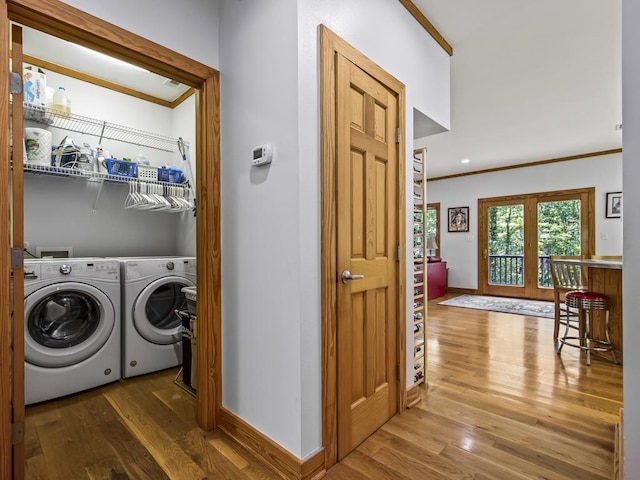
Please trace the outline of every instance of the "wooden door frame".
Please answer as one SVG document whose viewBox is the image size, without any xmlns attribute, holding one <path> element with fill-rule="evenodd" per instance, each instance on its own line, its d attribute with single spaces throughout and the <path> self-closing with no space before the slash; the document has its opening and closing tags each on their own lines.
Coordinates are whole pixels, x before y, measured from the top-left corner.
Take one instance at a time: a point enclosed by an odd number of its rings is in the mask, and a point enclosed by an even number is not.
<svg viewBox="0 0 640 480">
<path fill-rule="evenodd" d="M 527 194 L 485 198 L 478 199 L 478 293 L 483 294 L 487 293 L 484 287 L 488 272 L 487 264 L 483 256 L 483 249 L 487 219 L 484 212 L 486 204 L 495 202 L 516 203 L 535 198 L 547 201 L 563 200 L 564 196 L 586 196 L 586 203 L 581 211 L 586 211 L 586 218 L 581 218 L 581 249 L 585 255 L 593 255 L 595 251 L 595 187 L 532 193 Z M 537 242 L 537 232 L 525 231 L 525 244 Z M 537 215 L 537 212 L 529 212 L 529 214 Z M 530 274 L 537 277 L 536 271 Z"/>
<path fill-rule="evenodd" d="M 196 166 L 198 210 L 196 233 L 198 266 L 197 279 L 198 290 L 197 315 L 200 320 L 198 328 L 197 421 L 201 429 L 210 430 L 216 427 L 222 395 L 221 376 L 221 291 L 220 186 L 220 80 L 218 71 L 198 62 L 57 0 L 0 0 L 0 31 L 3 41 L 0 51 L 0 74 L 5 86 L 0 89 L 0 159 L 0 177 L 6 183 L 0 192 L 0 366 L 0 478 L 14 478 L 12 472 L 10 364 L 11 352 L 10 329 L 10 248 L 10 190 L 7 185 L 10 176 L 9 57 L 9 21 L 13 21 L 120 59 L 193 87 L 196 91 Z M 23 467 L 16 468 L 17 477 L 21 479 Z"/>
<path fill-rule="evenodd" d="M 400 204 L 398 215 L 398 237 L 401 250 L 398 273 L 397 354 L 400 367 L 398 391 L 399 412 L 406 408 L 406 281 L 405 250 L 406 240 L 405 162 L 405 100 L 404 85 L 323 25 L 320 25 L 321 95 L 321 182 L 322 188 L 321 211 L 321 293 L 322 315 L 322 436 L 325 455 L 325 466 L 327 470 L 337 462 L 337 340 L 336 336 L 337 306 L 337 244 L 336 227 L 337 223 L 336 200 L 336 100 L 335 57 L 338 53 L 366 72 L 374 72 L 377 79 L 398 96 L 398 119 L 400 130 L 398 149 L 398 197 Z"/>
</svg>

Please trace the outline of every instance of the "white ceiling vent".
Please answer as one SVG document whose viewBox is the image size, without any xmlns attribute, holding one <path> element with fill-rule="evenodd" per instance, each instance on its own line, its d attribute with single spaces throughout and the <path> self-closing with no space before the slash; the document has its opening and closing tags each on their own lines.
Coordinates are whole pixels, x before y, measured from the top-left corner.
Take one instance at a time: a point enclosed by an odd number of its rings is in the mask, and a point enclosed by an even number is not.
<svg viewBox="0 0 640 480">
<path fill-rule="evenodd" d="M 176 88 L 180 86 L 181 84 L 175 80 L 167 79 L 163 82 L 163 85 L 170 86 L 168 87 Z"/>
</svg>

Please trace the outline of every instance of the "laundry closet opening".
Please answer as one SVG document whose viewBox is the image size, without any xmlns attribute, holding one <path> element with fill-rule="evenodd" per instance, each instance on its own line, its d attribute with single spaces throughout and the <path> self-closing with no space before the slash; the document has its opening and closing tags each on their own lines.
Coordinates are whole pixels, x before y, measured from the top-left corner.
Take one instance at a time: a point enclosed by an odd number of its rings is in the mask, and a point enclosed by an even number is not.
<svg viewBox="0 0 640 480">
<path fill-rule="evenodd" d="M 4 392 L 8 381 L 13 385 L 11 406 L 13 426 L 23 424 L 25 402 L 33 409 L 94 394 L 94 386 L 122 384 L 127 379 L 170 367 L 169 386 L 187 395 L 173 383 L 173 374 L 183 360 L 179 352 L 182 326 L 176 312 L 187 310 L 183 288 L 204 285 L 208 291 L 219 291 L 219 257 L 211 254 L 200 283 L 196 278 L 196 244 L 219 252 L 219 189 L 216 181 L 207 192 L 204 186 L 219 169 L 219 140 L 217 136 L 218 72 L 115 27 L 99 35 L 109 25 L 88 15 L 83 29 L 63 20 L 52 26 L 46 5 L 39 3 L 27 13 L 9 1 L 9 19 L 16 15 L 34 28 L 42 23 L 48 32 L 83 40 L 84 45 L 93 45 L 92 38 L 100 38 L 100 49 L 119 51 L 119 41 L 131 40 L 122 57 L 138 52 L 136 62 L 156 71 L 175 72 L 184 83 L 163 79 L 162 87 L 175 90 L 168 99 L 139 85 L 117 85 L 126 76 L 114 66 L 88 60 L 88 52 L 60 55 L 68 46 L 35 30 L 12 25 L 12 68 L 23 80 L 24 92 L 12 94 L 12 126 L 4 124 L 13 141 L 12 191 L 3 193 L 2 203 L 13 197 L 11 223 L 2 227 L 14 250 L 25 250 L 24 268 L 13 266 L 14 308 L 11 351 L 0 345 L 3 360 L 13 353 L 13 376 L 0 375 Z M 212 398 L 210 387 L 205 380 L 203 394 L 191 400 L 194 422 L 207 429 L 215 427 L 216 398 Z M 3 457 L 8 459 L 6 447 L 13 443 L 13 469 L 24 463 L 24 446 L 19 435 L 8 443 L 5 429 L 0 441 Z M 137 357 L 126 363 L 140 368 L 131 374 L 122 370 L 127 317 L 137 324 L 127 337 Z M 205 220 L 195 224 L 196 171 L 201 174 Z M 204 310 L 210 320 L 204 330 L 219 324 L 219 309 L 205 303 Z M 3 304 L 8 305 L 12 293 L 2 290 Z M 157 359 L 171 354 L 175 359 L 164 363 Z M 63 6 L 73 19 L 77 10 Z M 219 296 L 215 293 L 208 300 L 219 304 Z M 212 369 L 205 354 L 204 371 Z M 18 365 L 25 367 L 24 385 Z M 114 72 L 114 79 L 105 78 L 104 72 Z M 54 87 L 53 95 L 47 93 L 46 85 Z M 38 51 L 38 41 L 48 48 Z M 138 71 L 139 75 L 154 76 L 148 72 Z M 209 351 L 206 340 L 201 351 Z M 130 297 L 132 306 L 124 313 Z M 3 396 L 2 409 L 8 408 Z M 157 49 L 157 58 L 149 52 Z"/>
<path fill-rule="evenodd" d="M 23 100 L 22 109 L 23 127 L 25 294 L 25 403 L 29 405 L 80 392 L 111 382 L 182 365 L 189 375 L 176 375 L 175 383 L 195 395 L 191 348 L 183 348 L 196 316 L 190 317 L 183 288 L 196 286 L 195 166 L 190 153 L 195 146 L 195 91 L 190 87 L 122 61 L 23 26 Z"/>
</svg>

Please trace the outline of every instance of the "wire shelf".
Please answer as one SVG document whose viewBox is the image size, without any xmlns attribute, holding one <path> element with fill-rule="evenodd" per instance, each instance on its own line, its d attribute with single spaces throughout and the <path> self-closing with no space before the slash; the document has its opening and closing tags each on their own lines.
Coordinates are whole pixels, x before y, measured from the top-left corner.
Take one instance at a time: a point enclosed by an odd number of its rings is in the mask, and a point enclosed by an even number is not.
<svg viewBox="0 0 640 480">
<path fill-rule="evenodd" d="M 73 114 L 66 114 L 57 110 L 23 103 L 23 116 L 25 120 L 30 120 L 64 130 L 95 136 L 101 139 L 107 139 L 150 148 L 167 152 L 178 152 L 178 143 L 177 139 L 103 121 Z"/>
<path fill-rule="evenodd" d="M 73 168 L 69 168 L 41 165 L 25 163 L 23 167 L 24 171 L 37 174 L 43 174 L 53 176 L 80 178 L 95 181 L 106 181 L 123 183 L 138 182 L 175 186 L 173 185 L 188 186 L 188 182 L 182 183 L 173 183 L 134 177 L 115 175 Z"/>
</svg>

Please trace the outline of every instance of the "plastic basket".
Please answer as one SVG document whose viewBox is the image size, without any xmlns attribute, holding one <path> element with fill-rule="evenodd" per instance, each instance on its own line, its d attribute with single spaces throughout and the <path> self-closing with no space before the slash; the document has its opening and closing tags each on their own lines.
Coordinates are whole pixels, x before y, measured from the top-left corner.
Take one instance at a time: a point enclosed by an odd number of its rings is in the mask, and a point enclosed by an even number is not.
<svg viewBox="0 0 640 480">
<path fill-rule="evenodd" d="M 147 166 L 141 165 L 137 165 L 137 177 L 142 180 L 157 181 L 158 179 L 158 168 L 156 167 Z"/>
<path fill-rule="evenodd" d="M 109 175 L 121 176 L 130 177 L 135 177 L 137 164 L 134 162 L 130 162 L 121 160 L 113 159 L 105 159 L 104 161 Z"/>
<path fill-rule="evenodd" d="M 159 168 L 157 170 L 158 180 L 163 182 L 178 183 L 183 183 L 183 173 L 180 169 L 172 168 Z"/>
</svg>

